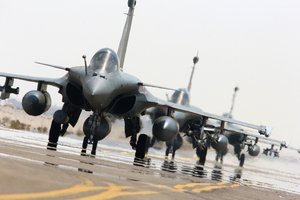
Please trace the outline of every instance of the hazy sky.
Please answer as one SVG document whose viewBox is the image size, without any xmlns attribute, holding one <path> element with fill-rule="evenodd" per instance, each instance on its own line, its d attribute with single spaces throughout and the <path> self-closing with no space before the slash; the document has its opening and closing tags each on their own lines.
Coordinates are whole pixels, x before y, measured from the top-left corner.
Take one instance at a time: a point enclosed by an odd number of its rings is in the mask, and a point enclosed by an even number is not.
<svg viewBox="0 0 300 200">
<path fill-rule="evenodd" d="M 200 60 L 195 75 L 192 88 L 192 104 L 201 108 L 207 112 L 218 114 L 229 111 L 234 86 L 238 85 L 241 89 L 237 95 L 235 110 L 233 114 L 236 119 L 257 124 L 269 125 L 273 127 L 273 134 L 275 138 L 287 140 L 291 144 L 300 146 L 300 132 L 298 128 L 300 117 L 300 11 L 300 0 L 149 0 L 138 0 L 133 21 L 132 32 L 126 57 L 124 71 L 135 75 L 145 82 L 174 88 L 186 87 L 191 70 L 193 56 L 199 51 Z M 6 72 L 47 77 L 61 77 L 66 72 L 37 65 L 33 61 L 39 61 L 64 66 L 74 66 L 83 65 L 82 55 L 86 53 L 88 61 L 99 48 L 108 47 L 117 50 L 118 45 L 126 17 L 123 13 L 127 12 L 127 0 L 111 0 L 107 1 L 95 0 L 82 1 L 70 0 L 26 0 L 0 0 L 0 72 Z M 27 91 L 37 88 L 35 85 L 17 80 L 15 85 L 20 87 L 21 91 L 20 100 Z M 57 93 L 57 89 L 50 88 L 53 104 L 60 104 L 61 97 Z M 165 99 L 165 92 L 152 89 L 153 93 Z"/>
</svg>

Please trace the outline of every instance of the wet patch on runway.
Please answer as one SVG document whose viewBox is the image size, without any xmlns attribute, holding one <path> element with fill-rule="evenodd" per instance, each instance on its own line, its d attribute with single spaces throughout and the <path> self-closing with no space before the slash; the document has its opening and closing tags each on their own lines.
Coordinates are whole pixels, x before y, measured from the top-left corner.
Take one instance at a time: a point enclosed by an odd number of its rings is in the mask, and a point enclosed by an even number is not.
<svg viewBox="0 0 300 200">
<path fill-rule="evenodd" d="M 13 159 L 21 159 L 53 167 L 76 171 L 102 177 L 100 176 L 114 177 L 114 174 L 104 174 L 97 168 L 106 167 L 110 167 L 109 162 L 112 162 L 129 165 L 128 169 L 132 172 L 141 175 L 145 174 L 157 177 L 176 179 L 191 181 L 187 184 L 175 185 L 171 187 L 167 187 L 166 191 L 172 191 L 198 193 L 212 191 L 222 189 L 232 189 L 236 187 L 245 185 L 250 186 L 274 189 L 300 194 L 300 174 L 294 174 L 276 169 L 270 170 L 253 166 L 241 168 L 230 165 L 219 165 L 213 162 L 207 162 L 206 166 L 197 165 L 196 160 L 191 158 L 182 158 L 178 156 L 175 161 L 165 160 L 163 156 L 163 152 L 150 151 L 149 160 L 144 161 L 134 162 L 134 151 L 125 145 L 121 144 L 117 147 L 99 143 L 99 147 L 96 158 L 91 158 L 87 156 L 80 156 L 81 144 L 81 140 L 70 138 L 61 138 L 60 144 L 58 148 L 58 152 L 49 151 L 45 150 L 47 142 L 47 135 L 43 135 L 34 133 L 26 133 L 16 132 L 4 134 L 0 134 L 0 141 L 8 144 L 8 149 L 10 145 L 22 146 L 20 154 L 24 156 L 18 156 L 0 153 L 0 157 L 9 157 Z M 139 188 L 139 192 L 146 191 L 145 193 L 157 192 L 157 186 L 152 186 L 140 179 L 133 178 L 117 177 L 132 182 L 141 182 L 143 186 Z M 121 185 L 116 186 L 110 186 L 120 194 L 135 195 Z M 105 188 L 99 192 L 88 197 L 93 198 L 105 197 L 109 200 L 110 196 L 105 196 Z M 214 181 L 206 185 L 200 182 L 202 179 Z M 29 159 L 25 155 L 30 154 L 37 159 Z M 32 151 L 33 147 L 38 151 Z M 124 188 L 126 192 L 123 193 Z"/>
</svg>

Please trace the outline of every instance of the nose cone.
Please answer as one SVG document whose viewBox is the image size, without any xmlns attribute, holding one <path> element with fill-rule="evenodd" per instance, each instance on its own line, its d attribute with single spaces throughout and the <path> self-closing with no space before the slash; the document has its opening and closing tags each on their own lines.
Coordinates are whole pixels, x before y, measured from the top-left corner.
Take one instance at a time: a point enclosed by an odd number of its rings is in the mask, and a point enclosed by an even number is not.
<svg viewBox="0 0 300 200">
<path fill-rule="evenodd" d="M 85 82 L 83 85 L 83 92 L 85 97 L 89 103 L 93 108 L 98 109 L 106 107 L 109 104 L 111 95 L 113 90 L 112 91 L 112 87 L 109 85 L 107 80 L 103 78 L 97 77 L 93 77 L 89 79 L 85 81 Z"/>
</svg>

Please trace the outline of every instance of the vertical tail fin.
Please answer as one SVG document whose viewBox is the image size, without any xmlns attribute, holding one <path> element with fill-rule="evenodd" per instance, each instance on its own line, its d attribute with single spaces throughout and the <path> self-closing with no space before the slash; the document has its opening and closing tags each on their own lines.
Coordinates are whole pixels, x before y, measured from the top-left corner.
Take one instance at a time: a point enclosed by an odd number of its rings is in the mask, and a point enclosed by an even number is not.
<svg viewBox="0 0 300 200">
<path fill-rule="evenodd" d="M 120 41 L 118 51 L 117 53 L 120 60 L 120 68 L 122 71 L 124 62 L 128 43 L 131 27 L 134 12 L 134 8 L 136 4 L 136 0 L 128 0 L 128 4 L 129 10 L 128 10 L 126 22 L 123 30 L 122 37 Z"/>
<path fill-rule="evenodd" d="M 236 94 L 239 89 L 237 86 L 234 88 L 234 91 L 232 99 L 232 104 L 230 110 L 229 115 L 232 115 L 233 110 L 235 102 Z"/>
<path fill-rule="evenodd" d="M 197 51 L 197 55 L 193 58 L 193 65 L 194 63 L 191 74 L 189 81 L 188 87 L 187 88 L 189 92 L 190 92 L 192 84 L 192 81 L 194 73 L 195 67 L 199 60 L 198 53 Z"/>
</svg>

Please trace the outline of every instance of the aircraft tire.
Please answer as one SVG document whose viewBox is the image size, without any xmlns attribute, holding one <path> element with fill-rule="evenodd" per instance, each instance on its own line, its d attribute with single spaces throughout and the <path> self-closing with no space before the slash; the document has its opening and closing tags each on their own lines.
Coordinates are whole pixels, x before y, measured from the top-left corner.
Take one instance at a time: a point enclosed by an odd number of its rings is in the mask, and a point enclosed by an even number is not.
<svg viewBox="0 0 300 200">
<path fill-rule="evenodd" d="M 196 150 L 196 153 L 199 159 L 199 163 L 200 165 L 204 165 L 206 161 L 207 149 L 207 147 L 201 148 L 198 147 Z"/>
<path fill-rule="evenodd" d="M 142 159 L 144 159 L 149 147 L 149 141 L 150 143 L 149 139 L 150 140 L 148 136 L 144 134 L 140 134 L 140 135 L 137 142 L 136 150 L 135 154 L 135 158 Z"/>
<path fill-rule="evenodd" d="M 239 166 L 242 167 L 243 167 L 245 159 L 245 154 L 241 154 L 240 159 L 240 161 Z"/>
<path fill-rule="evenodd" d="M 49 133 L 49 137 L 48 142 L 49 140 L 47 147 L 48 150 L 56 150 L 57 144 L 61 129 L 61 124 L 58 123 L 53 120 L 52 121 Z"/>
</svg>

